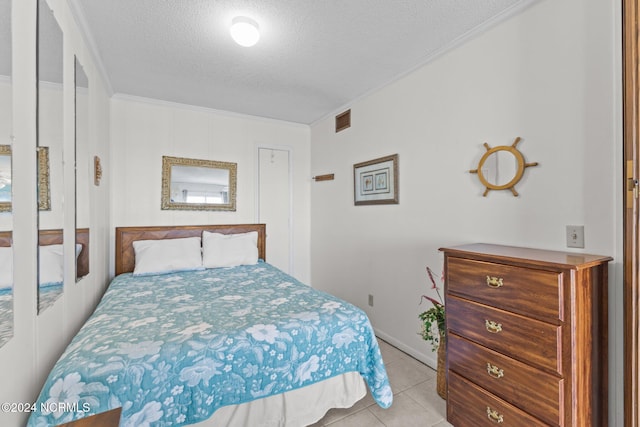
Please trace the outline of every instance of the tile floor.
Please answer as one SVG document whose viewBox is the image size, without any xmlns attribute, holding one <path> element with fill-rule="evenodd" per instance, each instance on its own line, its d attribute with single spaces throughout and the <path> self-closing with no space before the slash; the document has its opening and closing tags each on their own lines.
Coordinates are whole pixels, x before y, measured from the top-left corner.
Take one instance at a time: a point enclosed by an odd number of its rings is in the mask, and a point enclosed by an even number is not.
<svg viewBox="0 0 640 427">
<path fill-rule="evenodd" d="M 434 427 L 445 427 L 452 426 L 446 420 L 446 402 L 436 393 L 436 372 L 431 368 L 385 342 L 378 339 L 387 372 L 394 395 L 394 401 L 390 408 L 386 409 L 380 408 L 369 394 L 351 408 L 345 409 L 331 409 L 324 418 L 311 427 L 318 427 L 328 426 L 335 427 Z"/>
</svg>

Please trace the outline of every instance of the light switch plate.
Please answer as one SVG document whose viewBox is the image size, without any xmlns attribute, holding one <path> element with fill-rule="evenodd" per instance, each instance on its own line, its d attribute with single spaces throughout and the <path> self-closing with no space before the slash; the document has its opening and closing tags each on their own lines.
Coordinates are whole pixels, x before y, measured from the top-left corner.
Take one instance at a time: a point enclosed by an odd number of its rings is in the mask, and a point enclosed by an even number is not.
<svg viewBox="0 0 640 427">
<path fill-rule="evenodd" d="M 585 248 L 584 233 L 584 226 L 580 225 L 566 225 L 566 241 L 567 247 L 572 248 Z"/>
</svg>

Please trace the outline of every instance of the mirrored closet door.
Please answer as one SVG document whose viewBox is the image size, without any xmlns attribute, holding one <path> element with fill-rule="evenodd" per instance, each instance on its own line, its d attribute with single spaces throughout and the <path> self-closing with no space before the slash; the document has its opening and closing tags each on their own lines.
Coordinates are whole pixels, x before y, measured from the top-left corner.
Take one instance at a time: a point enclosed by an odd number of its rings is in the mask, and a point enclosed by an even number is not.
<svg viewBox="0 0 640 427">
<path fill-rule="evenodd" d="M 63 250 L 63 78 L 63 34 L 52 11 L 45 0 L 38 0 L 38 95 L 37 99 L 38 109 L 37 137 L 38 183 L 38 226 L 39 232 L 38 263 L 38 311 L 41 312 L 53 304 L 63 292 L 64 273 Z"/>
<path fill-rule="evenodd" d="M 11 156 L 12 140 L 12 60 L 11 55 L 12 49 L 11 26 L 11 0 L 0 0 L 0 347 L 10 340 L 13 334 L 13 284 L 12 213 L 12 160 Z"/>
<path fill-rule="evenodd" d="M 89 273 L 89 255 L 90 187 L 90 166 L 88 145 L 89 117 L 89 106 L 88 102 L 89 92 L 89 81 L 81 64 L 76 57 L 75 62 L 75 162 L 75 222 L 76 244 L 76 283 Z"/>
</svg>

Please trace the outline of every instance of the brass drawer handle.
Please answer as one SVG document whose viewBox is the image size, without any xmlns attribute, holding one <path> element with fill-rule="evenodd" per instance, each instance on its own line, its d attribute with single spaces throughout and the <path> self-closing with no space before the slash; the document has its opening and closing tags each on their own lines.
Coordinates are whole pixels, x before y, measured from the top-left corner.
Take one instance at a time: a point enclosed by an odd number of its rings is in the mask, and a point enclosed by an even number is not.
<svg viewBox="0 0 640 427">
<path fill-rule="evenodd" d="M 487 406 L 486 413 L 487 413 L 487 417 L 492 421 L 496 423 L 502 423 L 504 422 L 503 415 L 499 414 L 496 410 L 492 410 L 489 406 Z"/>
<path fill-rule="evenodd" d="M 494 277 L 490 276 L 486 276 L 486 282 L 489 287 L 495 288 L 499 288 L 503 286 L 503 278 Z"/>
<path fill-rule="evenodd" d="M 498 333 L 502 331 L 502 326 L 501 324 L 494 321 L 486 320 L 485 318 L 485 326 L 487 331 L 491 333 Z"/>
<path fill-rule="evenodd" d="M 491 364 L 492 363 L 487 362 L 487 366 L 486 368 L 489 375 L 497 379 L 502 378 L 504 375 L 504 371 L 496 366 Z"/>
</svg>

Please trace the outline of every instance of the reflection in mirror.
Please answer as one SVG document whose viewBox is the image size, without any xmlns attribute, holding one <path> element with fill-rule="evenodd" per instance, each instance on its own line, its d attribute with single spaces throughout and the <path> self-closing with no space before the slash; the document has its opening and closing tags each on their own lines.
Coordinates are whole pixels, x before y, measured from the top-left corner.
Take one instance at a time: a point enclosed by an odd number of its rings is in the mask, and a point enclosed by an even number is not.
<svg viewBox="0 0 640 427">
<path fill-rule="evenodd" d="M 502 186 L 508 183 L 516 176 L 518 169 L 518 160 L 512 152 L 504 150 L 499 151 L 495 151 L 488 156 L 484 163 L 482 171 L 484 178 L 491 184 L 497 186 Z"/>
<path fill-rule="evenodd" d="M 11 179 L 11 145 L 0 145 L 0 212 L 9 212 L 12 210 L 11 203 L 12 192 Z M 38 174 L 40 181 L 38 185 L 39 195 L 39 210 L 50 210 L 49 175 L 49 164 L 48 151 L 47 147 L 40 147 L 38 150 Z"/>
<path fill-rule="evenodd" d="M 0 212 L 11 212 L 12 185 L 11 184 L 12 173 L 11 168 L 11 145 L 0 145 Z M 8 134 L 6 139 L 9 139 Z"/>
<path fill-rule="evenodd" d="M 514 196 L 518 196 L 515 186 L 523 176 L 525 168 L 538 165 L 537 162 L 526 163 L 523 155 L 517 148 L 518 143 L 522 140 L 517 136 L 511 146 L 499 146 L 492 148 L 486 143 L 483 144 L 486 150 L 485 154 L 481 158 L 478 164 L 478 168 L 468 171 L 471 173 L 477 174 L 480 181 L 485 187 L 485 191 L 482 196 L 485 196 L 492 190 L 510 190 Z"/>
<path fill-rule="evenodd" d="M 75 62 L 75 184 L 76 191 L 75 202 L 76 257 L 76 283 L 89 273 L 89 212 L 90 166 L 88 150 L 88 79 L 81 64 L 76 57 Z"/>
<path fill-rule="evenodd" d="M 39 268 L 38 272 L 39 286 L 39 313 L 52 305 L 62 295 L 64 275 L 63 248 L 63 229 L 41 229 L 39 232 L 39 245 L 38 258 Z"/>
<path fill-rule="evenodd" d="M 13 334 L 13 264 L 12 231 L 13 222 L 11 209 L 12 189 L 11 137 L 12 131 L 12 70 L 11 5 L 11 0 L 0 0 L 0 347 L 10 340 Z"/>
<path fill-rule="evenodd" d="M 38 155 L 44 151 L 48 151 L 49 169 L 38 168 L 38 195 L 40 208 L 49 199 L 48 210 L 39 209 L 38 218 L 39 237 L 38 258 L 38 312 L 45 310 L 62 294 L 64 277 L 63 252 L 63 85 L 63 37 L 62 32 L 51 10 L 45 0 L 38 0 L 38 40 L 37 44 L 38 66 L 38 89 L 37 96 L 38 114 L 37 133 Z M 49 195 L 45 194 L 44 187 L 47 182 Z"/>
<path fill-rule="evenodd" d="M 12 231 L 0 231 L 0 346 L 7 342 L 13 335 L 13 260 L 12 235 Z"/>
<path fill-rule="evenodd" d="M 235 211 L 236 199 L 237 164 L 233 163 L 163 156 L 162 187 L 162 210 L 192 210 Z"/>
</svg>

